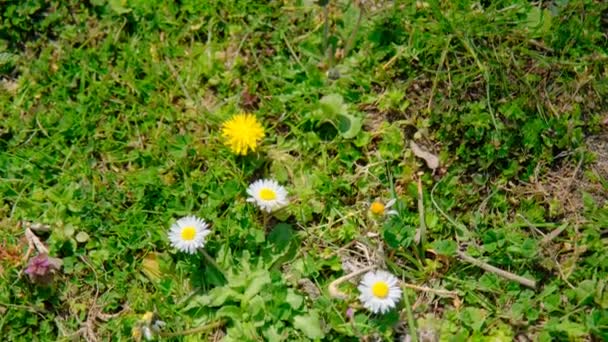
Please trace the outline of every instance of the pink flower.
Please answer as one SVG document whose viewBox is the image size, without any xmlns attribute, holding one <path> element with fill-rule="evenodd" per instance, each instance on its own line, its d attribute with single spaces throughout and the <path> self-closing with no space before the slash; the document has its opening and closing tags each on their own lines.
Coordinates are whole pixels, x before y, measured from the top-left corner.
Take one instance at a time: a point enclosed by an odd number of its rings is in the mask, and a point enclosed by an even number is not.
<svg viewBox="0 0 608 342">
<path fill-rule="evenodd" d="M 32 258 L 31 258 L 25 271 L 25 273 L 29 276 L 31 281 L 35 283 L 42 284 L 49 284 L 52 280 L 54 274 L 60 269 L 62 263 L 61 259 L 50 257 L 46 254 L 40 254 Z"/>
</svg>

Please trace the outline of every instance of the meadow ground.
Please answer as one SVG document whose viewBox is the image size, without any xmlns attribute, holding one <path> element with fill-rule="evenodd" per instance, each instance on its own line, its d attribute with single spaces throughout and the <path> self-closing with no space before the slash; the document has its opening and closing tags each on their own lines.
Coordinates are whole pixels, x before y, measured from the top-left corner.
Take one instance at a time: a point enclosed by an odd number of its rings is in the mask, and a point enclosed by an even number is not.
<svg viewBox="0 0 608 342">
<path fill-rule="evenodd" d="M 96 0 L 84 1 L 0 0 L 0 335 L 3 341 L 117 341 L 149 338 L 166 340 L 285 341 L 309 340 L 344 341 L 608 341 L 608 4 L 601 0 L 505 1 L 230 1 L 220 5 L 199 1 Z M 370 312 L 358 297 L 364 271 L 384 269 L 400 279 L 393 289 L 371 286 L 377 301 L 389 291 L 397 305 L 384 314 Z M 192 254 L 179 250 L 168 232 L 179 219 L 193 214 L 209 224 L 204 246 Z M 256 204 L 273 197 L 259 190 L 256 202 L 247 201 L 249 184 L 261 179 L 274 179 L 288 191 L 288 205 L 268 213 Z M 262 125 L 263 137 L 254 123 L 232 126 L 225 124 L 240 113 L 250 113 Z M 203 231 L 180 227 L 183 248 Z M 240 156 L 239 140 L 252 148 Z"/>
</svg>

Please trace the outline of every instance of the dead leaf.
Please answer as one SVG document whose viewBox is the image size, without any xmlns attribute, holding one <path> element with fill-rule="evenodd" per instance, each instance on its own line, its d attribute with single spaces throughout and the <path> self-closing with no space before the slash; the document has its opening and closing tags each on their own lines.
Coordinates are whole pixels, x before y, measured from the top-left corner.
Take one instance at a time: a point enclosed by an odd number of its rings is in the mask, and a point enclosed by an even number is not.
<svg viewBox="0 0 608 342">
<path fill-rule="evenodd" d="M 424 150 L 412 140 L 410 140 L 410 149 L 411 147 L 413 153 L 418 157 L 425 160 L 428 167 L 433 170 L 437 169 L 439 166 L 439 158 L 435 155 L 429 152 Z"/>
</svg>

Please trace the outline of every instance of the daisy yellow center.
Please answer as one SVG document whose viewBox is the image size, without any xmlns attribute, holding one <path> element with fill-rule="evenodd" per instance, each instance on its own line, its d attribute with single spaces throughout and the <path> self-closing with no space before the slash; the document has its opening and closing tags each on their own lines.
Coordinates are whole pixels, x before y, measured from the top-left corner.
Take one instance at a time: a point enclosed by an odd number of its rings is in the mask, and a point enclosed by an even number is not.
<svg viewBox="0 0 608 342">
<path fill-rule="evenodd" d="M 151 321 L 153 317 L 154 314 L 151 312 L 147 312 L 143 315 L 142 316 L 142 320 L 147 321 Z"/>
<path fill-rule="evenodd" d="M 389 287 L 387 283 L 382 281 L 377 281 L 379 282 L 374 283 L 371 288 L 372 293 L 375 297 L 383 299 L 387 297 L 389 292 Z"/>
<path fill-rule="evenodd" d="M 266 201 L 274 200 L 277 197 L 275 191 L 272 190 L 267 188 L 264 188 L 260 190 L 259 194 L 260 198 Z"/>
<path fill-rule="evenodd" d="M 226 143 L 232 150 L 235 154 L 245 155 L 250 150 L 255 151 L 259 142 L 264 136 L 264 130 L 262 126 L 254 116 L 250 114 L 238 114 L 222 124 L 222 134 L 226 139 Z"/>
<path fill-rule="evenodd" d="M 186 226 L 188 227 L 184 227 L 181 232 L 181 238 L 186 241 L 190 241 L 194 239 L 196 235 L 196 231 L 195 227 L 191 226 Z"/>
<path fill-rule="evenodd" d="M 376 201 L 377 202 L 373 202 L 370 207 L 370 211 L 374 214 L 379 215 L 383 214 L 385 210 L 385 206 L 383 203 Z"/>
</svg>

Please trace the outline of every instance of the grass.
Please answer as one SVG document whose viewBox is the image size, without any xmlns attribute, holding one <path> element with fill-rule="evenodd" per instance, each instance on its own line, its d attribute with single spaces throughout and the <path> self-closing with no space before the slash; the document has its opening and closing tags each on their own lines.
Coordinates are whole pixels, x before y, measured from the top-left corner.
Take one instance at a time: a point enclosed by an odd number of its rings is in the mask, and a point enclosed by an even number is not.
<svg viewBox="0 0 608 342">
<path fill-rule="evenodd" d="M 217 7 L 187 0 L 174 4 L 143 1 L 66 1 L 60 3 L 4 1 L 0 14 L 0 334 L 6 340 L 130 340 L 133 333 L 159 319 L 167 323 L 156 338 L 172 340 L 397 340 L 510 341 L 518 338 L 539 341 L 586 341 L 608 339 L 607 237 L 608 136 L 602 123 L 608 116 L 608 6 L 601 1 L 583 0 L 531 2 L 525 1 L 331 2 L 325 7 L 310 1 L 233 1 Z M 369 314 L 358 301 L 358 276 L 336 284 L 337 279 L 370 266 L 387 269 L 405 282 L 403 301 L 386 315 Z M 221 123 L 240 112 L 254 113 L 264 125 L 267 135 L 256 152 L 243 157 L 234 155 L 221 137 Z M 210 222 L 212 232 L 202 254 L 188 255 L 171 248 L 166 234 L 173 221 L 194 214 Z M 291 203 L 284 211 L 266 215 L 246 200 L 247 185 L 260 178 L 274 178 L 289 190 Z M 27 228 L 63 264 L 48 287 L 36 284 L 23 272 L 37 248 L 28 248 Z M 369 202 L 396 198 L 397 215 L 381 219 L 370 214 Z M 439 157 L 440 167 L 431 169 L 422 157 Z M 409 141 L 415 141 L 428 155 L 413 152 Z M 533 286 L 518 283 L 516 276 L 535 282 Z"/>
</svg>

